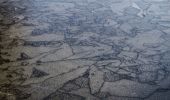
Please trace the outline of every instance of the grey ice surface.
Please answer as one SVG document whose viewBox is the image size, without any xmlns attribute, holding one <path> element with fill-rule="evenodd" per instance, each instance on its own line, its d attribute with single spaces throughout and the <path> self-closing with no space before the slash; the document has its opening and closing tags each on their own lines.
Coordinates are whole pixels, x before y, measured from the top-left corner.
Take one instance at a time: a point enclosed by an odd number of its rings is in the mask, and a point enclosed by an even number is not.
<svg viewBox="0 0 170 100">
<path fill-rule="evenodd" d="M 0 100 L 170 100 L 170 0 L 0 0 Z"/>
</svg>

